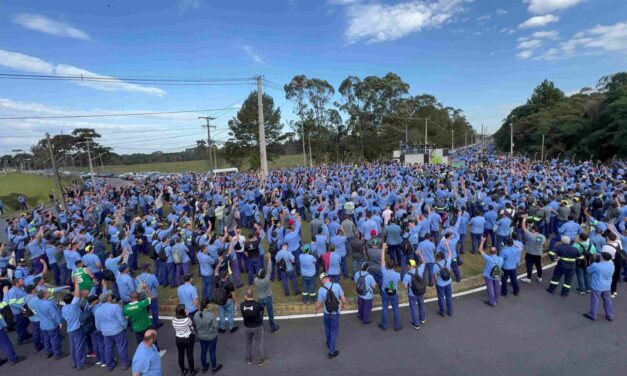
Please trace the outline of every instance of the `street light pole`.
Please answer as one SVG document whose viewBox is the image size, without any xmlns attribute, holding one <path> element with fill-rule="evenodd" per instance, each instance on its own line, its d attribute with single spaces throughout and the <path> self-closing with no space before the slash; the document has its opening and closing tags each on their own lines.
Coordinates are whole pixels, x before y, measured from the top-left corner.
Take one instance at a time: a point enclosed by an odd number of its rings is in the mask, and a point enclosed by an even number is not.
<svg viewBox="0 0 627 376">
<path fill-rule="evenodd" d="M 514 156 L 513 155 L 513 146 L 514 148 L 513 142 L 513 138 L 514 120 L 514 116 L 512 116 L 512 118 L 510 126 L 510 157 Z"/>
</svg>

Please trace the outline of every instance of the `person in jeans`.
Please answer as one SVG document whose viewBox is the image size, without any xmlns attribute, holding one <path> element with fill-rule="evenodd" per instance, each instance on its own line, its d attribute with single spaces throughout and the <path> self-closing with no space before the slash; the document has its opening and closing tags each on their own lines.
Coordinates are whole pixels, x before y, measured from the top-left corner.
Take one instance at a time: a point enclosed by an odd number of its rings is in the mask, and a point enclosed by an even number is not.
<svg viewBox="0 0 627 376">
<path fill-rule="evenodd" d="M 400 331 L 403 327 L 400 322 L 400 318 L 398 306 L 399 302 L 398 293 L 398 284 L 400 281 L 400 274 L 394 270 L 395 264 L 392 259 L 386 264 L 385 256 L 389 246 L 384 242 L 381 249 L 381 264 L 382 282 L 381 286 L 382 306 L 382 312 L 381 321 L 378 326 L 383 330 L 387 330 L 387 318 L 389 305 L 392 306 L 394 321 L 394 331 Z"/>
<path fill-rule="evenodd" d="M 402 280 L 403 285 L 408 289 L 408 298 L 411 316 L 412 320 L 410 324 L 414 329 L 418 330 L 420 329 L 420 325 L 426 323 L 426 315 L 424 301 L 424 295 L 415 295 L 411 287 L 412 283 L 412 275 L 422 276 L 425 269 L 425 264 L 419 254 L 418 256 L 420 263 L 417 269 L 415 259 L 409 259 L 408 263 L 409 269 L 407 273 L 404 276 Z"/>
<path fill-rule="evenodd" d="M 275 324 L 273 308 L 272 291 L 269 282 L 273 267 L 272 258 L 269 254 L 266 269 L 262 268 L 259 270 L 254 281 L 255 288 L 259 302 L 261 303 L 263 307 L 267 310 L 271 334 L 279 330 L 279 326 Z"/>
<path fill-rule="evenodd" d="M 368 272 L 370 267 L 367 262 L 363 262 L 361 266 L 361 270 L 355 273 L 354 278 L 355 283 L 358 283 L 360 277 L 364 279 L 366 289 L 364 295 L 358 295 L 358 311 L 357 315 L 359 320 L 365 325 L 371 324 L 370 315 L 372 308 L 374 296 L 374 289 L 377 285 L 377 284 L 373 276 Z"/>
<path fill-rule="evenodd" d="M 124 317 L 122 307 L 118 304 L 112 302 L 112 295 L 107 292 L 103 292 L 99 297 L 101 304 L 94 314 L 96 330 L 102 333 L 104 340 L 105 362 L 108 371 L 112 371 L 116 367 L 116 362 L 114 356 L 114 346 L 117 351 L 118 358 L 122 366 L 122 370 L 127 370 L 130 366 L 130 360 L 128 354 L 128 347 L 126 333 L 128 322 Z"/>
<path fill-rule="evenodd" d="M 276 255 L 276 259 L 277 267 L 282 261 L 285 265 L 285 270 L 281 270 L 279 267 L 279 276 L 282 282 L 285 296 L 289 296 L 290 292 L 288 284 L 288 280 L 290 280 L 292 285 L 293 293 L 295 295 L 299 294 L 299 293 L 295 271 L 295 265 L 296 259 L 293 253 L 288 250 L 288 243 L 284 242 L 281 249 Z"/>
<path fill-rule="evenodd" d="M 323 285 L 318 289 L 318 296 L 315 308 L 316 315 L 322 307 L 323 313 L 323 320 L 325 331 L 326 345 L 328 349 L 328 358 L 331 359 L 338 356 L 339 352 L 336 348 L 336 341 L 339 330 L 340 314 L 342 307 L 347 307 L 347 301 L 340 284 L 332 283 L 329 277 L 326 273 L 321 273 L 319 277 Z M 327 294 L 331 292 L 334 294 L 339 304 L 336 311 L 331 312 L 327 309 L 326 300 Z"/>
<path fill-rule="evenodd" d="M 513 293 L 516 297 L 519 293 L 519 286 L 517 276 L 517 269 L 522 251 L 519 244 L 517 247 L 512 238 L 505 239 L 505 246 L 501 251 L 500 255 L 503 259 L 503 264 L 502 268 L 503 274 L 501 280 L 501 296 L 507 296 L 508 292 L 507 284 L 508 278 L 512 285 Z"/>
<path fill-rule="evenodd" d="M 180 304 L 176 306 L 175 317 L 172 321 L 172 324 L 175 331 L 175 341 L 178 353 L 178 364 L 183 376 L 190 375 L 195 376 L 199 369 L 195 368 L 194 357 L 194 347 L 195 339 L 193 323 L 189 317 L 184 304 Z M 185 367 L 185 356 L 187 354 L 188 368 Z"/>
<path fill-rule="evenodd" d="M 493 277 L 492 272 L 495 267 L 502 268 L 503 264 L 503 258 L 497 255 L 497 248 L 494 244 L 489 250 L 489 254 L 484 253 L 484 246 L 486 242 L 486 237 L 483 236 L 478 250 L 485 262 L 483 274 L 486 283 L 488 299 L 484 303 L 494 308 L 498 302 L 500 287 L 500 278 Z"/>
<path fill-rule="evenodd" d="M 434 266 L 434 272 L 438 304 L 439 309 L 438 314 L 442 317 L 444 317 L 445 304 L 447 313 L 449 316 L 453 316 L 452 287 L 452 281 L 450 277 L 450 267 L 452 260 L 452 254 L 448 242 L 445 242 L 445 247 L 448 253 L 446 256 L 443 252 L 438 252 Z M 446 279 L 442 276 L 444 268 L 449 270 L 448 279 Z"/>
<path fill-rule="evenodd" d="M 315 298 L 316 294 L 315 290 L 316 284 L 315 280 L 316 268 L 316 258 L 311 254 L 310 246 L 306 244 L 302 247 L 302 252 L 299 256 L 299 259 L 301 268 L 302 286 L 302 296 L 304 304 L 315 303 Z"/>
<path fill-rule="evenodd" d="M 526 254 L 525 255 L 525 260 L 527 276 L 520 281 L 526 283 L 530 283 L 534 264 L 536 269 L 538 282 L 542 282 L 542 269 L 541 260 L 543 247 L 546 242 L 546 237 L 538 232 L 536 225 L 531 225 L 529 229 L 527 227 L 527 216 L 525 215 L 522 220 L 521 227 L 524 233 L 524 241 Z"/>
<path fill-rule="evenodd" d="M 253 364 L 253 355 L 252 344 L 254 340 L 257 344 L 257 350 L 259 357 L 257 364 L 262 365 L 266 364 L 268 359 L 265 355 L 263 337 L 264 333 L 263 324 L 263 313 L 264 309 L 262 304 L 254 300 L 253 290 L 249 288 L 245 293 L 245 299 L 240 305 L 240 311 L 244 322 L 246 337 L 246 342 L 247 364 Z"/>
<path fill-rule="evenodd" d="M 215 271 L 216 281 L 214 295 L 218 289 L 224 289 L 227 297 L 226 302 L 222 305 L 218 302 L 220 312 L 220 327 L 218 330 L 219 333 L 225 333 L 226 329 L 225 321 L 227 317 L 229 322 L 230 332 L 233 333 L 240 328 L 234 324 L 234 307 L 236 303 L 235 286 L 228 278 L 228 273 L 219 271 L 224 261 L 224 256 L 220 256 Z"/>
<path fill-rule="evenodd" d="M 603 302 L 606 318 L 609 322 L 614 320 L 613 305 L 610 292 L 611 289 L 612 277 L 615 271 L 612 261 L 612 255 L 604 251 L 600 262 L 595 262 L 586 269 L 591 279 L 591 299 L 589 312 L 583 314 L 583 316 L 593 321 L 596 320 L 598 307 L 601 299 Z"/>
<path fill-rule="evenodd" d="M 587 292 L 591 292 L 591 277 L 589 273 L 587 273 L 587 269 L 592 263 L 593 254 L 594 255 L 598 253 L 594 245 L 589 240 L 587 234 L 583 233 L 578 235 L 579 241 L 573 245 L 580 251 L 580 255 L 583 256 L 583 259 L 578 259 L 576 267 L 576 275 L 578 284 L 577 293 L 584 296 Z"/>
<path fill-rule="evenodd" d="M 214 314 L 207 308 L 211 300 L 207 298 L 204 298 L 201 303 L 200 310 L 195 313 L 193 320 L 199 340 L 201 348 L 200 354 L 202 369 L 203 373 L 207 371 L 211 364 L 211 371 L 213 375 L 222 369 L 223 365 L 217 363 L 216 353 L 217 341 L 217 335 L 218 323 Z M 210 364 L 207 361 L 207 351 L 209 354 Z"/>
</svg>

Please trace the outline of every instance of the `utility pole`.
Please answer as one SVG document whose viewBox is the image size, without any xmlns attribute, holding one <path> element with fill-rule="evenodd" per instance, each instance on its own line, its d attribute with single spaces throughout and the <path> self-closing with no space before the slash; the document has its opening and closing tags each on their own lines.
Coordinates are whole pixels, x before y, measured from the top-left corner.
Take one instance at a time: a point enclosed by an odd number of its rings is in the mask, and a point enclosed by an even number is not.
<svg viewBox="0 0 627 376">
<path fill-rule="evenodd" d="M 87 150 L 89 162 L 90 173 L 92 185 L 92 189 L 93 189 L 95 193 L 96 189 L 96 186 L 94 176 L 90 147 L 91 141 L 88 141 L 87 144 Z"/>
<path fill-rule="evenodd" d="M 408 144 L 408 126 L 406 121 L 405 124 L 405 143 Z"/>
<path fill-rule="evenodd" d="M 53 151 L 49 133 L 46 133 L 47 145 L 50 157 L 51 162 L 55 177 L 56 188 L 58 197 L 66 213 L 68 212 L 66 203 L 63 195 L 59 173 L 56 164 L 55 157 Z"/>
<path fill-rule="evenodd" d="M 303 163 L 304 161 L 303 167 L 307 168 L 307 158 L 305 140 L 305 125 L 302 108 L 299 111 L 299 113 L 301 121 L 302 141 L 303 153 Z"/>
<path fill-rule="evenodd" d="M 513 146 L 514 148 L 513 139 L 514 120 L 514 116 L 512 116 L 512 118 L 510 126 L 510 157 L 514 156 L 513 155 Z"/>
<path fill-rule="evenodd" d="M 452 128 L 451 131 L 451 150 L 455 149 L 454 148 L 454 128 Z"/>
<path fill-rule="evenodd" d="M 425 148 L 424 152 L 425 154 L 425 159 L 426 157 L 427 151 L 427 147 L 428 139 L 427 141 L 428 133 L 428 117 L 425 117 Z"/>
<path fill-rule="evenodd" d="M 543 164 L 544 160 L 544 146 L 545 136 L 546 135 L 542 134 L 542 138 L 541 151 L 541 161 Z"/>
<path fill-rule="evenodd" d="M 464 136 L 464 145 L 466 148 L 467 144 L 467 131 L 465 131 Z"/>
<path fill-rule="evenodd" d="M 212 164 L 212 152 L 213 146 L 212 144 L 210 132 L 211 128 L 215 128 L 217 127 L 213 126 L 210 125 L 210 121 L 215 119 L 214 117 L 204 116 L 205 117 L 201 116 L 202 117 L 198 117 L 198 119 L 205 119 L 207 123 L 207 124 L 202 126 L 202 127 L 207 129 L 208 138 L 207 140 L 208 144 L 207 145 L 209 157 L 209 171 L 210 173 L 214 172 L 212 170 L 216 168 L 215 165 L 215 158 L 214 160 L 214 164 Z"/>
<path fill-rule="evenodd" d="M 264 180 L 268 173 L 267 158 L 266 151 L 265 130 L 265 126 L 263 109 L 262 82 L 262 76 L 257 76 L 258 117 L 259 127 L 259 136 L 260 158 L 262 174 L 263 178 L 261 179 Z"/>
</svg>

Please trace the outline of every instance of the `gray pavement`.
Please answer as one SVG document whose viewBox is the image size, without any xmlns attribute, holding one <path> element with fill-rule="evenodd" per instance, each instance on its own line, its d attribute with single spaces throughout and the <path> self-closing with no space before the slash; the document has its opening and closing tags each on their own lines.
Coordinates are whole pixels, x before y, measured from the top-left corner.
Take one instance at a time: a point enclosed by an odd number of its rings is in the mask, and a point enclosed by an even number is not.
<svg viewBox="0 0 627 376">
<path fill-rule="evenodd" d="M 360 324 L 354 315 L 342 316 L 338 341 L 339 357 L 327 360 L 322 320 L 318 318 L 279 321 L 281 329 L 272 335 L 266 330 L 265 343 L 267 353 L 272 359 L 265 366 L 247 365 L 245 361 L 245 343 L 243 329 L 233 334 L 220 335 L 218 342 L 218 361 L 225 366 L 220 374 L 244 374 L 265 375 L 288 374 L 303 376 L 308 375 L 484 375 L 577 375 L 622 374 L 627 364 L 625 352 L 627 341 L 625 334 L 627 303 L 627 283 L 619 285 L 619 297 L 614 300 L 616 320 L 610 324 L 601 312 L 596 322 L 591 322 L 580 315 L 588 309 L 589 297 L 572 294 L 567 298 L 548 294 L 545 290 L 553 270 L 547 270 L 543 284 L 521 285 L 521 295 L 502 298 L 497 308 L 490 308 L 483 304 L 485 291 L 455 299 L 455 316 L 442 318 L 436 314 L 437 303 L 427 303 L 427 322 L 419 332 L 409 326 L 409 311 L 405 308 L 400 311 L 404 330 L 382 332 L 376 325 L 380 312 L 373 313 L 374 324 L 365 327 Z M 52 376 L 73 374 L 68 357 L 59 361 L 46 360 L 43 353 L 34 354 L 31 344 L 17 347 L 19 354 L 28 355 L 28 361 L 13 367 L 3 366 L 0 370 L 1 375 L 43 375 Z M 170 323 L 166 322 L 159 332 L 159 345 L 169 351 L 163 359 L 164 376 L 178 375 L 177 356 Z M 94 367 L 87 372 L 91 375 L 105 375 L 104 369 Z M 127 375 L 131 372 L 115 369 L 111 375 Z M 131 356 L 135 349 L 134 340 L 129 336 Z M 198 344 L 195 359 L 199 365 Z"/>
</svg>

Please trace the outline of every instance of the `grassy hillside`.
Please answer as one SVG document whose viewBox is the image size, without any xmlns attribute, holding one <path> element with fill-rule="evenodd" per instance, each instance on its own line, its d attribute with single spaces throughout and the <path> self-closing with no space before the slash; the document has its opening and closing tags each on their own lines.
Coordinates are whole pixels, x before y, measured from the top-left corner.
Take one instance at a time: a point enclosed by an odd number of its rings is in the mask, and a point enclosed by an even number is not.
<svg viewBox="0 0 627 376">
<path fill-rule="evenodd" d="M 9 213 L 18 209 L 17 198 L 20 193 L 26 197 L 29 208 L 49 201 L 48 193 L 56 188 L 53 177 L 28 174 L 14 173 L 10 173 L 5 175 L 0 175 L 0 198 L 4 204 L 5 211 Z M 72 178 L 63 177 L 62 180 L 62 185 L 68 185 L 72 184 Z"/>
</svg>

